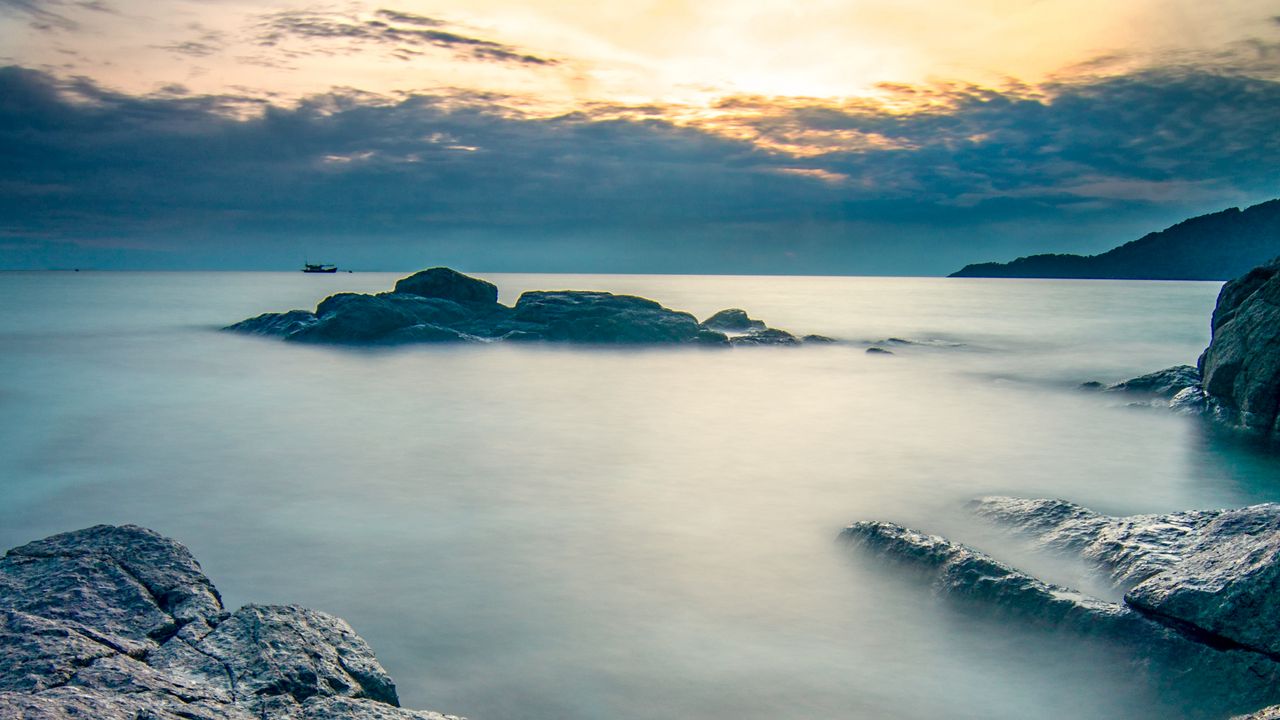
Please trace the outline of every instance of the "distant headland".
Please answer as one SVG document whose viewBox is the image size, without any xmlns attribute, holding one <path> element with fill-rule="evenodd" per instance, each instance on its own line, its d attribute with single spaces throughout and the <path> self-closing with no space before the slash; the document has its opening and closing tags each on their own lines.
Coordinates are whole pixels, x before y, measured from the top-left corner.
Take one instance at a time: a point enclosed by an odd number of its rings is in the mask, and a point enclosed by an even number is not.
<svg viewBox="0 0 1280 720">
<path fill-rule="evenodd" d="M 1043 254 L 1022 257 L 1007 263 L 989 262 L 968 265 L 948 277 L 993 278 L 1129 279 L 1170 280 L 1227 280 L 1238 276 L 1280 254 L 1280 198 L 1243 209 L 1233 208 L 1189 219 L 1097 255 Z"/>
</svg>

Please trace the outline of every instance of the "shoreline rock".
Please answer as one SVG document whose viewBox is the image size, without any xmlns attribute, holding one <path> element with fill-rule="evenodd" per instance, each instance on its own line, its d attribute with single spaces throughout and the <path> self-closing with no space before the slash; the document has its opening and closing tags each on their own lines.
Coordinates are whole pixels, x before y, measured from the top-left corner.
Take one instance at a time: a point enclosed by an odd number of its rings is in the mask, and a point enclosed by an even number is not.
<svg viewBox="0 0 1280 720">
<path fill-rule="evenodd" d="M 101 525 L 50 537 L 10 550 L 0 561 L 0 717 L 51 720 L 90 718 L 97 720 L 458 720 L 451 715 L 400 709 L 395 685 L 367 644 L 343 619 L 295 605 L 247 605 L 232 613 L 225 610 L 218 592 L 185 546 L 143 527 Z"/>
<path fill-rule="evenodd" d="M 1107 602 L 1068 588 L 1041 581 L 972 548 L 891 523 L 868 521 L 851 524 L 840 536 L 853 547 L 921 569 L 934 592 L 966 601 L 988 613 L 1079 636 L 1100 639 L 1127 649 L 1139 666 L 1157 662 L 1171 684 L 1196 683 L 1196 688 L 1221 694 L 1239 708 L 1258 707 L 1280 702 L 1280 657 L 1275 652 L 1275 639 L 1259 637 L 1254 631 L 1274 630 L 1274 609 L 1280 609 L 1280 601 L 1268 601 L 1280 562 L 1273 551 L 1280 508 L 1273 504 L 1233 510 L 1112 518 L 1063 501 L 984 498 L 973 507 L 981 515 L 1036 538 L 1046 547 L 1080 554 L 1111 574 L 1118 586 L 1132 585 L 1123 603 Z M 1258 601 L 1244 606 L 1257 615 L 1238 612 L 1240 597 Z M 1236 575 L 1245 566 L 1262 573 Z"/>
<path fill-rule="evenodd" d="M 375 294 L 339 293 L 321 301 L 314 312 L 295 310 L 282 313 L 266 313 L 222 328 L 227 331 L 278 337 L 288 341 L 322 344 L 365 345 L 512 341 L 523 342 L 537 341 L 601 345 L 793 345 L 832 342 L 830 338 L 812 335 L 801 338 L 749 317 L 745 311 L 735 308 L 720 311 L 701 323 L 691 314 L 667 308 L 650 299 L 597 291 L 531 291 L 523 293 L 512 307 L 498 303 L 498 288 L 491 283 L 444 268 L 431 268 L 397 281 L 392 292 Z"/>
<path fill-rule="evenodd" d="M 1101 383 L 1089 382 L 1080 385 L 1084 389 L 1136 393 L 1148 398 L 1148 404 L 1165 406 L 1182 413 L 1199 414 L 1224 425 L 1254 433 L 1272 441 L 1280 441 L 1280 257 L 1226 283 L 1220 291 L 1211 320 L 1211 342 L 1199 357 L 1196 366 L 1180 365 L 1102 388 Z"/>
</svg>

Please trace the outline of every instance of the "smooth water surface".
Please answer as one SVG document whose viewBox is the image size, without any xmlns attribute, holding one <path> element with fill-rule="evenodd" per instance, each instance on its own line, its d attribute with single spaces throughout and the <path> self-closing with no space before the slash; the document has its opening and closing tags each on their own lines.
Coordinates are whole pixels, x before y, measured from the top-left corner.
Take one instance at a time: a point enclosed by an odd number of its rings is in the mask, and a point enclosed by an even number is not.
<svg viewBox="0 0 1280 720">
<path fill-rule="evenodd" d="M 703 317 L 723 307 L 743 307 L 772 326 L 847 340 L 834 346 L 622 349 L 487 345 L 361 350 L 309 347 L 218 332 L 217 327 L 269 310 L 310 307 L 331 292 L 387 290 L 396 274 L 3 273 L 0 290 L 0 546 L 9 547 L 52 533 L 104 522 L 144 524 L 188 544 L 233 608 L 246 602 L 296 602 L 341 615 L 369 640 L 399 685 L 402 703 L 487 720 L 667 719 L 1226 717 L 1230 701 L 1163 684 L 1161 673 L 1135 674 L 1110 648 L 971 616 L 932 595 L 911 573 L 860 558 L 834 540 L 842 526 L 859 519 L 891 519 L 967 541 L 1051 579 L 1106 594 L 1074 564 L 1034 554 L 965 514 L 964 501 L 990 493 L 1064 497 L 1113 514 L 1225 506 L 1280 499 L 1280 462 L 1228 436 L 1210 433 L 1197 421 L 1075 389 L 1082 380 L 1114 381 L 1194 359 L 1206 343 L 1217 283 L 834 278 L 491 275 L 509 303 L 524 289 L 603 289 L 641 294 Z M 891 337 L 930 342 L 874 357 L 865 344 Z"/>
</svg>

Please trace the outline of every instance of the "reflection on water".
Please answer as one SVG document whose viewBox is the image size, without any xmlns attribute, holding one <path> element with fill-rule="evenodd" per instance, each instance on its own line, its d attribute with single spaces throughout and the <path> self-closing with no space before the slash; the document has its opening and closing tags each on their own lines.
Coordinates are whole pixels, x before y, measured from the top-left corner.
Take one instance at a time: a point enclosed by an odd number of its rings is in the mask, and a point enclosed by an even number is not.
<svg viewBox="0 0 1280 720">
<path fill-rule="evenodd" d="M 848 278 L 493 276 L 508 303 L 524 288 L 597 288 L 642 294 L 702 316 L 737 305 L 776 327 L 858 341 L 831 347 L 613 350 L 497 345 L 360 351 L 305 347 L 214 332 L 213 328 L 267 310 L 308 307 L 335 290 L 386 290 L 394 274 L 0 274 L 0 423 L 0 546 L 99 522 L 144 524 L 188 543 L 232 606 L 250 601 L 302 603 L 344 616 L 369 640 L 400 686 L 402 702 L 492 720 L 511 718 L 821 717 L 970 718 L 1223 717 L 1232 709 L 1210 696 L 1183 697 L 1128 671 L 1110 649 L 971 617 L 936 601 L 919 583 L 853 556 L 833 538 L 856 518 L 890 519 L 965 540 L 1054 580 L 1088 586 L 1083 568 L 1034 554 L 965 516 L 963 501 L 992 493 L 1064 497 L 1113 514 L 1238 505 L 1280 497 L 1278 460 L 1185 417 L 1125 407 L 1122 399 L 1072 390 L 1081 379 L 1117 380 L 1195 358 L 1204 345 L 1217 284 Z M 890 337 L 958 341 L 957 348 L 902 347 L 889 357 L 867 356 L 862 343 Z"/>
</svg>

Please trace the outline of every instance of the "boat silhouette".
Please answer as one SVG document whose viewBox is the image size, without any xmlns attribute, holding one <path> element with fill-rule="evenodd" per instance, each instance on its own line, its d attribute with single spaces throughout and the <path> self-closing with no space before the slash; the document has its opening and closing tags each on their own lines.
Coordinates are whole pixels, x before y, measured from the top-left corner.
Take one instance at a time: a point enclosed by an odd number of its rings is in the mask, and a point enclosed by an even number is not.
<svg viewBox="0 0 1280 720">
<path fill-rule="evenodd" d="M 337 269 L 336 265 L 330 264 L 316 264 L 304 263 L 304 267 L 301 272 L 308 273 L 336 273 Z"/>
</svg>

